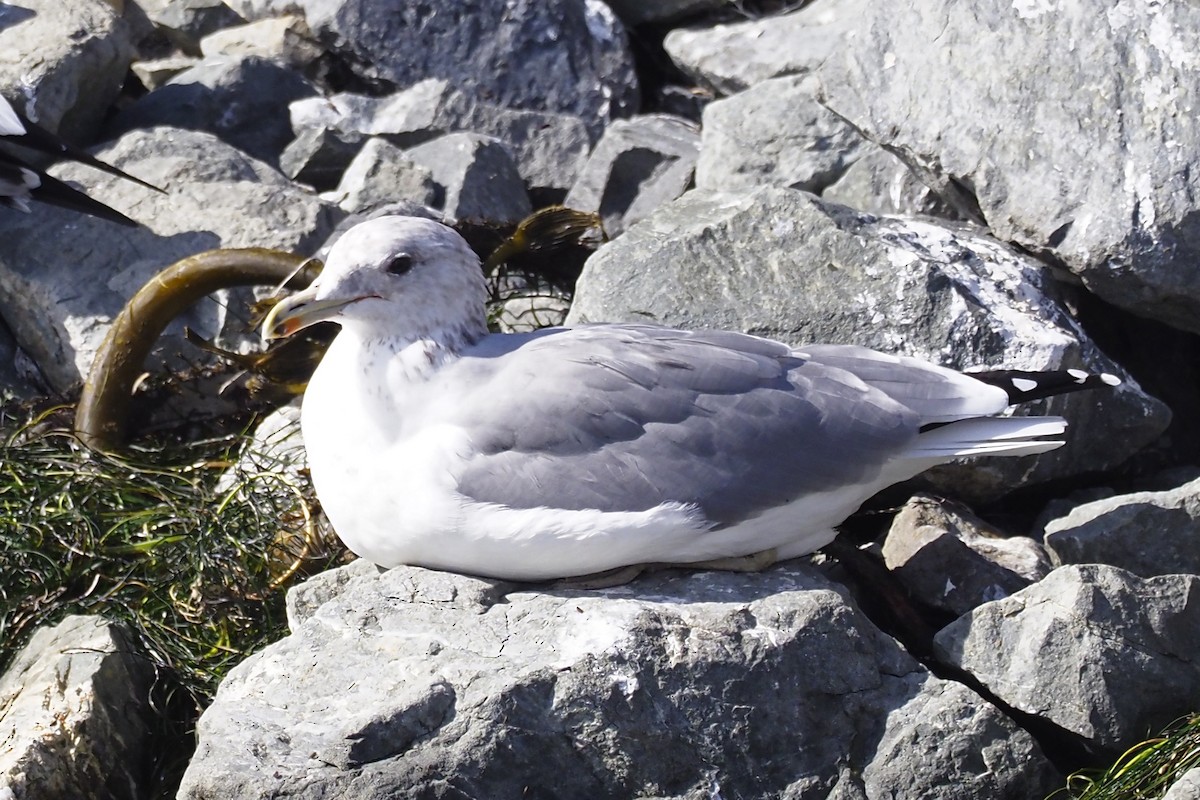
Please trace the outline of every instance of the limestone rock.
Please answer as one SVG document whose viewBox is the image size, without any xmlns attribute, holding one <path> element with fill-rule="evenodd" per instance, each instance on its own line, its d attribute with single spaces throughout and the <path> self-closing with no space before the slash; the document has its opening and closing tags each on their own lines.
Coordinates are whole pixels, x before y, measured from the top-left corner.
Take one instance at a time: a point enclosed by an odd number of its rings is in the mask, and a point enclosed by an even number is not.
<svg viewBox="0 0 1200 800">
<path fill-rule="evenodd" d="M 23 0 L 3 6 L 4 23 L 0 28 L 0 92 L 32 121 L 76 143 L 95 142 L 104 115 L 118 94 L 135 53 L 130 27 L 110 6 L 95 0 Z"/>
<path fill-rule="evenodd" d="M 1025 483 L 1098 470 L 1119 463 L 1162 431 L 1171 416 L 1165 406 L 1143 393 L 1121 368 L 1104 356 L 1054 298 L 1048 275 L 1039 263 L 971 229 L 918 220 L 861 215 L 797 190 L 765 187 L 743 195 L 693 191 L 634 226 L 590 257 L 580 278 L 568 322 L 639 321 L 684 328 L 735 329 L 799 344 L 810 342 L 850 343 L 921 357 L 955 368 L 1085 369 L 1119 374 L 1127 381 L 1114 391 L 1068 395 L 1024 406 L 1032 413 L 1062 414 L 1071 421 L 1068 446 L 1032 459 L 978 459 L 967 473 L 953 467 L 955 492 L 976 499 L 991 497 Z"/>
<path fill-rule="evenodd" d="M 154 676 L 150 661 L 138 652 L 134 638 L 121 626 L 88 616 L 70 616 L 53 627 L 38 630 L 0 679 L 0 774 L 0 795 L 23 800 L 86 800 L 144 796 L 149 792 L 150 750 L 153 729 L 148 694 Z"/>
<path fill-rule="evenodd" d="M 208 59 L 176 76 L 120 113 L 112 124 L 115 132 L 159 126 L 168 126 L 209 132 L 258 159 L 277 166 L 282 149 L 295 137 L 288 119 L 287 105 L 298 98 L 315 94 L 316 87 L 300 75 L 272 61 L 255 56 Z"/>
<path fill-rule="evenodd" d="M 617 236 L 629 225 L 647 216 L 656 208 L 679 197 L 691 184 L 700 142 L 698 129 L 687 121 L 664 114 L 654 114 L 617 121 L 610 125 L 588 159 L 564 203 L 569 208 L 599 212 L 606 232 L 611 237 Z"/>
<path fill-rule="evenodd" d="M 441 192 L 440 206 L 448 223 L 467 221 L 514 225 L 533 212 L 523 181 L 512 156 L 505 144 L 496 138 L 470 133 L 451 133 L 412 148 L 406 153 L 412 161 L 428 169 Z"/>
<path fill-rule="evenodd" d="M 833 183 L 820 192 L 823 198 L 867 213 L 883 215 L 924 215 L 953 220 L 963 220 L 962 216 L 916 176 L 910 168 L 892 154 L 865 141 L 857 157 Z"/>
<path fill-rule="evenodd" d="M 207 59 L 218 56 L 255 56 L 275 60 L 294 69 L 302 69 L 313 63 L 321 54 L 321 49 L 313 39 L 305 21 L 301 16 L 293 14 L 229 27 L 209 34 L 200 40 L 200 50 Z"/>
<path fill-rule="evenodd" d="M 982 606 L 943 629 L 934 639 L 938 659 L 969 672 L 1007 705 L 1041 717 L 1074 734 L 1091 746 L 1116 754 L 1200 704 L 1200 605 L 1194 601 L 1200 589 L 1200 576 L 1171 575 L 1142 580 L 1131 573 L 1105 565 L 1062 566 L 1040 582 L 1008 598 Z"/>
<path fill-rule="evenodd" d="M 63 391 L 82 380 L 112 318 L 151 276 L 182 257 L 217 247 L 264 247 L 303 252 L 313 249 L 332 228 L 338 214 L 315 197 L 289 185 L 281 175 L 206 134 L 161 128 L 130 133 L 98 152 L 98 156 L 169 190 L 163 195 L 113 177 L 88 174 L 90 194 L 146 224 L 134 230 L 60 209 L 44 208 L 37 215 L 7 214 L 0 217 L 0 238 L 10 245 L 0 250 L 0 310 L 21 347 L 32 357 L 54 389 Z M 148 368 L 187 353 L 197 356 L 194 346 L 181 341 L 183 324 L 209 338 L 218 337 L 227 327 L 246 328 L 245 322 L 227 314 L 224 303 L 201 303 L 179 318 L 160 342 L 161 349 Z M 62 179 L 74 179 L 86 169 L 63 163 L 55 172 Z M 274 175 L 273 179 L 259 180 L 257 175 Z"/>
<path fill-rule="evenodd" d="M 638 87 L 623 27 L 605 4 L 596 0 L 561 0 L 516 4 L 502 0 L 446 0 L 433 7 L 400 0 L 298 0 L 313 34 L 328 48 L 339 54 L 358 75 L 369 82 L 403 89 L 427 78 L 443 78 L 454 84 L 470 85 L 479 96 L 503 107 L 579 115 L 595 136 L 612 120 L 637 110 Z"/>
<path fill-rule="evenodd" d="M 1038 542 L 1023 536 L 1006 537 L 970 513 L 947 506 L 927 495 L 918 495 L 908 502 L 893 521 L 883 545 L 882 552 L 886 565 L 915 597 L 934 608 L 959 616 L 984 603 L 1004 598 L 1045 577 L 1051 570 L 1050 560 Z"/>
<path fill-rule="evenodd" d="M 291 606 L 294 633 L 233 669 L 199 723 L 197 753 L 184 778 L 179 798 L 250 798 L 268 791 L 296 796 L 515 798 L 550 794 L 563 797 L 699 796 L 878 797 L 906 786 L 913 797 L 1024 798 L 1046 793 L 1053 773 L 1030 736 L 965 687 L 936 679 L 876 629 L 832 586 L 804 567 L 783 568 L 757 575 L 669 573 L 610 590 L 537 589 L 412 568 L 355 569 L 348 581 L 326 573 L 318 591 L 324 605 L 308 600 Z"/>
<path fill-rule="evenodd" d="M 1170 788 L 1161 800 L 1195 800 L 1200 797 L 1200 768 L 1194 767 L 1183 774 Z"/>
<path fill-rule="evenodd" d="M 1074 0 L 1054 4 L 995 0 L 920 0 L 902 5 L 867 4 L 860 30 L 820 71 L 827 104 L 871 138 L 898 155 L 928 183 L 1003 240 L 1062 261 L 1096 294 L 1116 305 L 1192 332 L 1200 332 L 1200 282 L 1195 281 L 1195 264 L 1200 258 L 1200 172 L 1193 168 L 1200 135 L 1188 112 L 1200 102 L 1200 6 L 1188 3 L 1153 5 Z"/>
<path fill-rule="evenodd" d="M 709 28 L 679 29 L 669 32 L 664 41 L 664 47 L 672 59 L 684 72 L 723 95 L 732 95 L 768 78 L 816 72 L 828 58 L 841 49 L 841 42 L 846 32 L 860 26 L 866 0 L 815 0 L 797 11 L 756 20 L 718 25 Z"/>
<path fill-rule="evenodd" d="M 1172 490 L 1140 492 L 1115 496 L 1080 505 L 1064 516 L 1049 522 L 1045 529 L 1045 541 L 1055 564 L 1103 563 L 1117 566 L 1144 577 L 1176 573 L 1200 574 L 1200 478 Z"/>
<path fill-rule="evenodd" d="M 171 30 L 177 39 L 193 50 L 202 38 L 222 29 L 242 24 L 246 21 L 222 0 L 138 0 L 138 5 L 155 24 Z"/>
<path fill-rule="evenodd" d="M 418 164 L 404 151 L 381 138 L 371 138 L 362 147 L 346 169 L 337 187 L 331 195 L 341 208 L 352 213 L 370 212 L 389 203 L 407 201 L 424 205 L 438 205 L 444 196 L 437 185 L 432 172 L 428 167 Z"/>
<path fill-rule="evenodd" d="M 319 127 L 302 129 L 296 137 L 280 154 L 280 170 L 289 177 L 323 192 L 337 186 L 353 159 L 362 149 L 365 137 L 356 133 L 344 133 L 336 129 Z"/>
<path fill-rule="evenodd" d="M 703 139 L 696 171 L 696 188 L 715 191 L 740 191 L 762 185 L 786 186 L 818 193 L 839 178 L 858 157 L 866 142 L 859 133 L 816 101 L 818 82 L 811 74 L 766 80 L 731 97 L 708 104 L 703 115 Z"/>
<path fill-rule="evenodd" d="M 387 97 L 376 98 L 350 93 L 337 94 L 329 98 L 313 98 L 293 103 L 290 110 L 293 127 L 299 132 L 312 127 L 332 128 L 349 135 L 384 136 L 399 147 L 409 148 L 451 132 L 462 131 L 497 137 L 509 147 L 532 194 L 547 195 L 553 203 L 562 199 L 588 155 L 591 145 L 587 129 L 578 117 L 533 111 L 516 111 L 478 101 L 451 86 L 447 81 L 430 79 Z"/>
</svg>

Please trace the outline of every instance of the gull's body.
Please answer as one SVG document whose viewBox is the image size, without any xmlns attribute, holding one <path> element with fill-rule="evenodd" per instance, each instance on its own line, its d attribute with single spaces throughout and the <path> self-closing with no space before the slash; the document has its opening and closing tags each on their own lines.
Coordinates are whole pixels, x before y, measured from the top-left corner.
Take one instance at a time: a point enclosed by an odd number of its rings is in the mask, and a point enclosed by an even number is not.
<svg viewBox="0 0 1200 800">
<path fill-rule="evenodd" d="M 773 551 L 781 559 L 811 552 L 832 540 L 835 527 L 877 490 L 965 454 L 1023 455 L 1055 448 L 1066 424 L 1058 417 L 995 418 L 1010 404 L 1010 391 L 925 362 L 857 348 L 825 345 L 794 349 L 777 342 L 731 332 L 690 332 L 638 325 L 604 325 L 512 335 L 486 333 L 482 276 L 474 256 L 454 231 L 430 221 L 387 216 L 353 228 L 333 247 L 326 269 L 313 287 L 280 304 L 267 321 L 268 334 L 286 333 L 327 318 L 343 326 L 309 383 L 302 406 L 302 425 L 314 487 L 337 533 L 354 552 L 383 566 L 410 564 L 510 579 L 537 580 L 581 575 L 641 563 L 692 563 Z"/>
</svg>

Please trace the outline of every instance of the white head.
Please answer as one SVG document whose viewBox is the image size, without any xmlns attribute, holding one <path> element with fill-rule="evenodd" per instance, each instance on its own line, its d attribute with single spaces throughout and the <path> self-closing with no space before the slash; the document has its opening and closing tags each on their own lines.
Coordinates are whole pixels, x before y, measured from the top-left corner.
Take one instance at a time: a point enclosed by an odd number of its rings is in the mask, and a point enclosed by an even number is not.
<svg viewBox="0 0 1200 800">
<path fill-rule="evenodd" d="M 486 290 L 478 258 L 456 231 L 433 220 L 412 217 L 386 216 L 364 222 L 348 230 L 333 246 L 322 272 L 310 287 L 278 303 L 264 322 L 264 338 L 284 337 L 319 321 L 335 321 L 364 339 L 391 341 L 402 346 L 420 340 L 431 340 L 455 350 L 487 334 L 484 310 Z"/>
</svg>

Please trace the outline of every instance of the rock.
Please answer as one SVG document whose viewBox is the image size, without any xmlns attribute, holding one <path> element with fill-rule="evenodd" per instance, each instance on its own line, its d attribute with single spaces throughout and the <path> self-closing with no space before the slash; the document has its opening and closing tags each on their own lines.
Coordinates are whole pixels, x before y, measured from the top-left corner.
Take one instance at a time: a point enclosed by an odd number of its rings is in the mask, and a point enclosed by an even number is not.
<svg viewBox="0 0 1200 800">
<path fill-rule="evenodd" d="M 1142 392 L 1120 367 L 1103 355 L 1053 297 L 1053 286 L 1041 264 L 979 233 L 930 221 L 862 215 L 800 191 L 766 186 L 744 195 L 692 191 L 633 227 L 590 257 L 578 282 L 568 324 L 590 321 L 641 321 L 685 328 L 736 329 L 797 344 L 816 342 L 851 343 L 924 358 L 960 369 L 971 367 L 1039 369 L 1076 368 L 1119 374 L 1126 382 L 1115 390 L 1068 395 L 1024 406 L 1031 413 L 1056 413 L 1070 419 L 1069 446 L 1033 459 L 980 459 L 967 471 L 952 465 L 929 474 L 951 481 L 956 494 L 977 501 L 1027 483 L 1100 470 L 1119 463 L 1163 431 L 1171 416 L 1165 406 Z"/>
<path fill-rule="evenodd" d="M 824 199 L 872 214 L 926 215 L 953 220 L 963 220 L 962 216 L 925 184 L 897 157 L 877 146 L 864 142 L 855 161 L 849 165 L 836 181 L 819 193 Z"/>
<path fill-rule="evenodd" d="M 352 71 L 370 83 L 403 89 L 427 78 L 442 78 L 456 85 L 471 86 L 476 95 L 502 107 L 574 114 L 582 119 L 595 136 L 612 120 L 637 111 L 638 87 L 624 29 L 606 5 L 596 0 L 550 0 L 546 2 L 516 4 L 502 0 L 445 0 L 435 7 L 399 0 L 299 0 L 311 30 L 325 46 L 343 58 Z"/>
<path fill-rule="evenodd" d="M 1067 515 L 1049 522 L 1045 529 L 1045 542 L 1056 565 L 1067 564 L 1098 563 L 1114 565 L 1145 578 L 1174 573 L 1200 574 L 1200 478 L 1168 491 L 1151 491 L 1120 495 L 1077 506 Z"/>
<path fill-rule="evenodd" d="M 448 224 L 464 221 L 514 225 L 531 213 L 532 209 L 523 181 L 512 156 L 503 142 L 495 138 L 471 133 L 451 133 L 412 148 L 406 152 L 411 161 L 430 170 L 434 181 L 441 191 L 441 203 L 435 204 L 441 208 Z"/>
<path fill-rule="evenodd" d="M 1197 800 L 1200 796 L 1200 767 L 1194 767 L 1183 774 L 1162 797 L 1162 800 Z"/>
<path fill-rule="evenodd" d="M 225 0 L 226 4 L 247 20 L 256 20 L 293 14 L 303 14 L 302 0 Z"/>
<path fill-rule="evenodd" d="M 276 166 L 283 148 L 295 137 L 288 119 L 287 107 L 291 101 L 317 93 L 316 87 L 297 73 L 269 60 L 254 56 L 209 59 L 171 79 L 165 85 L 143 97 L 118 115 L 111 126 L 114 134 L 135 129 L 168 126 L 209 132 L 258 159 Z"/>
<path fill-rule="evenodd" d="M 180 258 L 217 247 L 265 247 L 308 253 L 329 233 L 338 214 L 313 196 L 292 186 L 280 175 L 207 134 L 161 128 L 130 133 L 99 151 L 96 155 L 169 190 L 165 195 L 91 170 L 87 176 L 90 195 L 145 222 L 145 227 L 130 229 L 60 209 L 44 208 L 37 215 L 7 214 L 0 217 L 0 289 L 5 304 L 1 312 L 21 346 L 34 359 L 55 391 L 66 391 L 85 375 L 112 318 L 151 276 Z M 178 353 L 199 354 L 180 339 L 183 324 L 211 339 L 226 329 L 245 329 L 246 322 L 228 314 L 222 303 L 203 303 L 180 317 L 162 340 L 150 368 L 169 360 L 177 364 Z M 54 170 L 60 179 L 79 179 L 88 169 L 65 163 Z M 275 177 L 259 181 L 258 174 Z"/>
<path fill-rule="evenodd" d="M 696 170 L 696 188 L 717 191 L 741 191 L 761 185 L 787 186 L 818 193 L 841 177 L 867 144 L 858 132 L 815 100 L 819 82 L 812 74 L 767 80 L 731 97 L 711 103 L 704 109 L 702 144 Z"/>
<path fill-rule="evenodd" d="M 694 124 L 662 113 L 619 120 L 611 124 L 593 151 L 564 202 L 569 208 L 598 212 L 609 237 L 616 237 L 629 225 L 644 218 L 661 205 L 677 198 L 691 185 L 700 143 L 699 131 Z"/>
<path fill-rule="evenodd" d="M 514 111 L 475 101 L 442 80 L 428 80 L 389 97 L 374 98 L 348 93 L 299 101 L 291 106 L 292 125 L 299 131 L 312 127 L 333 128 L 350 135 L 385 135 L 392 143 L 404 148 L 409 148 L 451 132 L 467 131 L 496 137 L 508 146 L 532 195 L 544 198 L 547 203 L 561 201 L 587 156 L 592 144 L 582 120 L 573 116 L 526 111 Z"/>
<path fill-rule="evenodd" d="M 0 406 L 15 400 L 30 400 L 46 394 L 44 382 L 36 366 L 18 345 L 7 325 L 0 318 Z"/>
<path fill-rule="evenodd" d="M 381 138 L 370 138 L 354 158 L 330 198 L 346 211 L 353 213 L 369 212 L 387 204 L 399 201 L 407 201 L 425 205 L 439 205 L 444 197 L 444 191 L 440 189 L 431 170 L 426 166 L 417 163 L 404 151 Z"/>
<path fill-rule="evenodd" d="M 336 129 L 315 127 L 302 130 L 280 155 L 280 169 L 287 176 L 321 191 L 333 189 L 339 183 L 350 164 L 363 147 L 364 136 L 356 133 L 344 133 Z"/>
<path fill-rule="evenodd" d="M 1023 536 L 1007 537 L 970 513 L 949 507 L 928 495 L 921 494 L 910 499 L 893 521 L 882 548 L 885 564 L 917 599 L 934 608 L 959 616 L 984 603 L 1004 598 L 1045 577 L 1051 570 L 1050 560 L 1037 542 Z"/>
<path fill-rule="evenodd" d="M 551 786 L 556 797 L 704 796 L 809 798 L 885 796 L 889 786 L 909 786 L 911 797 L 982 798 L 1042 796 L 1053 784 L 1053 772 L 1030 737 L 972 691 L 932 676 L 871 624 L 831 585 L 803 566 L 777 569 L 757 575 L 668 572 L 623 588 L 595 591 L 536 589 L 402 566 L 385 572 L 359 566 L 347 580 L 329 572 L 289 606 L 294 633 L 234 668 L 198 725 L 199 746 L 180 787 L 180 799 L 257 797 L 268 791 L 298 796 L 518 798 Z"/>
<path fill-rule="evenodd" d="M 718 25 L 708 28 L 673 30 L 665 37 L 663 45 L 672 60 L 688 75 L 722 95 L 732 95 L 768 78 L 816 72 L 827 59 L 841 49 L 841 42 L 846 33 L 860 26 L 865 0 L 816 0 L 793 12 L 752 21 Z"/>
<path fill-rule="evenodd" d="M 721 9 L 728 5 L 727 0 L 659 0 L 655 2 L 644 2 L 640 0 L 611 0 L 607 4 L 626 26 L 634 26 L 650 23 L 664 23 L 709 11 Z"/>
<path fill-rule="evenodd" d="M 937 658 L 971 674 L 1001 701 L 1017 709 L 1034 714 L 1079 737 L 1089 745 L 1115 755 L 1200 704 L 1200 605 L 1194 601 L 1200 591 L 1200 576 L 1171 575 L 1142 580 L 1131 573 L 1105 565 L 1062 566 L 1040 582 L 1008 598 L 981 606 L 943 629 L 934 639 Z"/>
<path fill-rule="evenodd" d="M 70 616 L 53 627 L 38 630 L 0 679 L 0 742 L 0 795 L 25 800 L 94 799 L 146 797 L 150 793 L 151 747 L 154 728 L 148 694 L 155 677 L 150 661 L 138 652 L 135 638 L 122 626 L 89 616 Z"/>
<path fill-rule="evenodd" d="M 205 57 L 230 56 L 234 57 L 253 56 L 274 60 L 293 69 L 304 69 L 320 57 L 322 52 L 318 44 L 314 41 L 303 17 L 293 14 L 230 27 L 211 33 L 200 40 L 200 50 Z"/>
<path fill-rule="evenodd" d="M 130 69 L 134 74 L 148 90 L 154 90 L 164 85 L 178 75 L 196 66 L 200 63 L 199 59 L 187 56 L 171 56 L 164 58 L 136 61 L 131 64 Z"/>
<path fill-rule="evenodd" d="M 91 0 L 22 0 L 18 3 L 1 6 L 6 22 L 0 26 L 0 53 L 5 54 L 0 66 L 0 92 L 31 120 L 73 142 L 95 141 L 104 115 L 119 93 L 135 51 L 130 29 L 109 5 Z M 28 16 L 20 14 L 21 10 L 34 12 Z"/>
<path fill-rule="evenodd" d="M 194 53 L 199 52 L 198 43 L 202 38 L 222 29 L 243 24 L 247 21 L 222 0 L 138 0 L 138 4 L 150 19 L 159 27 L 169 29 L 172 33 L 171 39 Z"/>
<path fill-rule="evenodd" d="M 918 171 L 925 182 L 988 225 L 996 237 L 1065 263 L 1095 294 L 1116 305 L 1192 332 L 1200 332 L 1200 284 L 1193 279 L 1199 253 L 1200 174 L 1192 166 L 1200 135 L 1186 111 L 1200 103 L 1200 77 L 1193 54 L 1200 51 L 1200 7 L 1190 4 L 1112 6 L 1098 0 L 1073 0 L 1060 4 L 918 0 L 899 9 L 872 3 L 864 12 L 861 32 L 848 41 L 845 57 L 832 59 L 821 72 L 827 105 Z M 1036 124 L 1012 124 L 1014 120 L 1037 120 Z"/>
</svg>

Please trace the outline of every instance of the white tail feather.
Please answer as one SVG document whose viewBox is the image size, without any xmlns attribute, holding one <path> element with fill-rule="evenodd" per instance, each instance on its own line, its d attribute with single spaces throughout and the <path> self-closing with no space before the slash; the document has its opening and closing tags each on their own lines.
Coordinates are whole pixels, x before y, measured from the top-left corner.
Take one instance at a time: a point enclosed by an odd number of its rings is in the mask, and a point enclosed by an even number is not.
<svg viewBox="0 0 1200 800">
<path fill-rule="evenodd" d="M 1063 445 L 1063 440 L 1046 440 L 1039 437 L 1063 435 L 1067 424 L 1062 417 L 1005 417 L 968 419 L 948 424 L 921 434 L 905 456 L 916 458 L 950 458 L 981 455 L 1016 456 L 1047 452 Z"/>
</svg>

